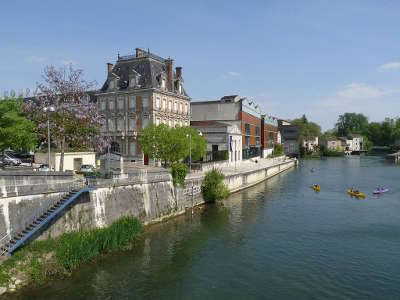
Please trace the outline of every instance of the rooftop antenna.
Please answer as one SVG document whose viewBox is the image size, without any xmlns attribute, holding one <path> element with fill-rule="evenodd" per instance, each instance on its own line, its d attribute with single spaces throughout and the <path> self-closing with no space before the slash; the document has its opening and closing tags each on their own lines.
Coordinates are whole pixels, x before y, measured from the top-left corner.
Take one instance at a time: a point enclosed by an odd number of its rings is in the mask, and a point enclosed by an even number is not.
<svg viewBox="0 0 400 300">
<path fill-rule="evenodd" d="M 118 56 L 117 54 L 119 60 L 120 58 L 120 52 L 118 50 Z"/>
</svg>

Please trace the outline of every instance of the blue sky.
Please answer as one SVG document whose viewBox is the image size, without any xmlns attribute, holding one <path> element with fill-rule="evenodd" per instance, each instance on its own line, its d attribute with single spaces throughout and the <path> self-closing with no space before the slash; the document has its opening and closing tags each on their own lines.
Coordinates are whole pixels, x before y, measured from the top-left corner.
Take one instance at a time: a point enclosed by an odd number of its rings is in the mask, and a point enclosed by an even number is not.
<svg viewBox="0 0 400 300">
<path fill-rule="evenodd" d="M 150 51 L 164 57 L 174 57 L 176 65 L 182 65 L 186 90 L 194 100 L 217 99 L 226 94 L 238 94 L 254 98 L 266 113 L 289 119 L 306 114 L 310 120 L 318 122 L 325 129 L 333 127 L 338 115 L 347 111 L 365 113 L 371 121 L 400 116 L 400 1 L 323 1 L 122 1 L 3 1 L 1 7 L 3 24 L 0 28 L 0 91 L 32 89 L 41 78 L 43 67 L 50 64 L 58 66 L 71 62 L 77 67 L 83 68 L 87 79 L 97 81 L 100 87 L 106 76 L 106 62 L 115 62 L 118 50 L 122 55 L 133 53 L 136 47 L 150 48 Z"/>
</svg>

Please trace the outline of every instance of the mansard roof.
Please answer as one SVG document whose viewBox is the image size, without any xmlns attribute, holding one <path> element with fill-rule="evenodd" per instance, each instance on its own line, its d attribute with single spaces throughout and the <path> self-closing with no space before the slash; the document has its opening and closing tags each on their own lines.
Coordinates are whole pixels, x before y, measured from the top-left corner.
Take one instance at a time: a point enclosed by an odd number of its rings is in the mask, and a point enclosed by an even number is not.
<svg viewBox="0 0 400 300">
<path fill-rule="evenodd" d="M 152 53 L 141 50 L 141 55 L 138 57 L 134 55 L 122 56 L 118 56 L 117 61 L 113 67 L 111 72 L 99 92 L 103 92 L 107 91 L 110 80 L 113 77 L 118 79 L 117 85 L 119 90 L 124 90 L 129 88 L 129 79 L 133 77 L 137 77 L 137 88 L 140 89 L 151 89 L 149 88 L 161 89 L 161 82 L 163 77 L 166 80 L 167 68 L 167 64 L 168 60 L 158 56 Z M 184 80 L 182 78 L 178 78 L 174 70 L 172 70 L 172 81 L 175 87 L 174 90 L 170 90 L 166 82 L 166 86 L 169 92 L 177 92 L 177 83 Z M 188 95 L 182 86 L 184 96 L 189 97 Z"/>
</svg>

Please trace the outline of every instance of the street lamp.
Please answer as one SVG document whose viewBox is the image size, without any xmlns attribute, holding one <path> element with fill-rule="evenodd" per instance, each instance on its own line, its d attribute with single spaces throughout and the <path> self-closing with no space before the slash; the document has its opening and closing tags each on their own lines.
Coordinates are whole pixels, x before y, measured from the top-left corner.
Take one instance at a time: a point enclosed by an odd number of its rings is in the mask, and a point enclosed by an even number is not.
<svg viewBox="0 0 400 300">
<path fill-rule="evenodd" d="M 48 161 L 49 169 L 51 172 L 51 150 L 50 143 L 51 145 L 50 134 L 50 113 L 55 111 L 55 108 L 52 106 L 47 106 L 49 107 L 44 107 L 43 111 L 46 113 L 47 113 L 47 118 L 48 136 L 48 140 L 47 138 L 48 146 Z"/>
<path fill-rule="evenodd" d="M 191 134 L 189 133 L 185 136 L 189 138 L 189 173 L 191 173 L 191 148 L 192 144 L 191 146 L 192 141 Z M 199 136 L 202 136 L 202 133 L 199 129 L 198 132 Z"/>
</svg>

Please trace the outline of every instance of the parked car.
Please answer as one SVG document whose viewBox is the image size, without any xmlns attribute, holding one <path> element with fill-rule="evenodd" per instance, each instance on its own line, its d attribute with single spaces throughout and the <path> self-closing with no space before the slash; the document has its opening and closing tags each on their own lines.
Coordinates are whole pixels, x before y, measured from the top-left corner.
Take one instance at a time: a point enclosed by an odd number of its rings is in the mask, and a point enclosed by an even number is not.
<svg viewBox="0 0 400 300">
<path fill-rule="evenodd" d="M 27 152 L 29 153 L 23 152 L 17 152 L 13 150 L 6 150 L 5 153 L 10 155 L 21 160 L 21 162 L 26 163 L 33 163 L 34 159 L 34 153 L 31 151 Z"/>
<path fill-rule="evenodd" d="M 50 170 L 49 166 L 46 164 L 42 164 L 38 169 L 38 171 L 47 172 L 51 171 Z"/>
<path fill-rule="evenodd" d="M 14 156 L 9 152 L 5 152 L 3 155 L 2 160 L 5 165 L 16 166 L 20 165 L 23 162 L 18 158 L 17 158 Z"/>
<path fill-rule="evenodd" d="M 86 164 L 82 165 L 81 166 L 80 172 L 83 174 L 89 174 L 94 172 L 95 170 L 94 166 Z"/>
<path fill-rule="evenodd" d="M 3 161 L 3 156 L 0 156 L 0 169 L 2 169 L 6 166 L 4 162 Z"/>
</svg>

